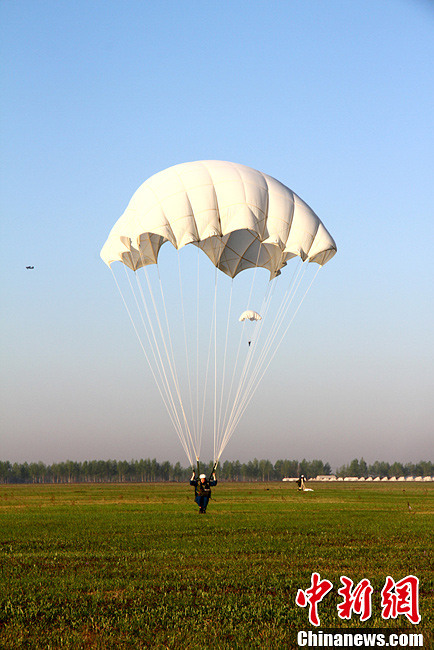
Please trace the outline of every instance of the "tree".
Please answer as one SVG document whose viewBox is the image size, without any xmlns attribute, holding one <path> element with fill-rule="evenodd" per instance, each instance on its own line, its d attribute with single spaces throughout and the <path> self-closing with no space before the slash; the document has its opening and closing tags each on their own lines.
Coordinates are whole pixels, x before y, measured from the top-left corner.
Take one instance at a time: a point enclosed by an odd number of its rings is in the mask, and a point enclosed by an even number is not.
<svg viewBox="0 0 434 650">
<path fill-rule="evenodd" d="M 241 471 L 242 467 L 240 461 L 238 460 L 236 460 L 234 464 L 233 462 L 233 469 L 234 475 L 233 480 L 238 481 L 240 480 L 241 475 Z"/>
<path fill-rule="evenodd" d="M 359 463 L 359 476 L 361 477 L 365 477 L 365 479 L 368 475 L 368 468 L 367 464 L 363 458 L 364 457 L 362 457 Z"/>
<path fill-rule="evenodd" d="M 170 476 L 171 466 L 169 462 L 165 460 L 160 466 L 160 476 L 161 480 L 165 481 L 169 481 L 170 480 Z"/>
<path fill-rule="evenodd" d="M 259 463 L 258 469 L 262 478 L 262 481 L 265 481 L 265 477 L 267 477 L 267 481 L 269 481 L 274 468 L 272 464 L 269 460 L 261 459 Z"/>
<path fill-rule="evenodd" d="M 233 463 L 230 461 L 226 460 L 223 464 L 220 474 L 222 479 L 227 480 L 234 480 L 234 476 Z"/>
<path fill-rule="evenodd" d="M 150 477 L 152 482 L 156 481 L 159 473 L 159 465 L 155 458 L 151 461 L 150 473 Z"/>
<path fill-rule="evenodd" d="M 394 477 L 398 478 L 404 476 L 404 468 L 402 464 L 398 462 L 395 462 L 390 466 L 388 474 L 389 478 L 393 476 Z"/>
<path fill-rule="evenodd" d="M 299 465 L 299 469 L 298 474 L 302 474 L 308 478 L 312 478 L 309 471 L 310 467 L 310 466 L 309 462 L 305 459 L 303 459 Z"/>
<path fill-rule="evenodd" d="M 129 477 L 130 473 L 130 464 L 126 461 L 118 461 L 117 464 L 117 471 L 118 477 L 120 481 L 121 482 L 125 481 L 126 478 Z"/>
<path fill-rule="evenodd" d="M 29 473 L 33 483 L 36 483 L 40 481 L 40 469 L 37 463 L 30 463 L 29 466 Z"/>
<path fill-rule="evenodd" d="M 319 475 L 323 475 L 327 472 L 325 472 L 325 467 L 323 461 L 319 460 L 314 460 L 309 463 L 308 471 L 309 477 L 314 478 Z"/>
<path fill-rule="evenodd" d="M 329 463 L 327 461 L 324 465 L 323 472 L 324 475 L 331 475 L 331 467 Z M 366 466 L 366 463 L 365 464 Z"/>
<path fill-rule="evenodd" d="M 361 473 L 360 472 L 360 468 L 358 459 L 354 459 L 350 463 L 348 471 L 349 471 L 349 476 L 358 477 L 360 477 Z"/>
<path fill-rule="evenodd" d="M 383 461 L 376 461 L 371 465 L 369 467 L 369 474 L 381 478 L 388 476 L 390 464 Z"/>
<path fill-rule="evenodd" d="M 8 483 L 11 477 L 12 471 L 12 466 L 10 462 L 8 461 L 0 461 L 0 482 L 4 483 Z"/>
</svg>

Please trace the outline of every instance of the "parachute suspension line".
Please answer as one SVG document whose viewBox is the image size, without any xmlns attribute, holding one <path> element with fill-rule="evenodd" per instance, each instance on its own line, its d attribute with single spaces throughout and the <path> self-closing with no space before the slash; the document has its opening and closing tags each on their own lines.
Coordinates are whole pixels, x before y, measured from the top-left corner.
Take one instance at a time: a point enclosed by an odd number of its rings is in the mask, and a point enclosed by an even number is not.
<svg viewBox="0 0 434 650">
<path fill-rule="evenodd" d="M 281 326 L 291 304 L 294 299 L 307 268 L 307 264 L 305 265 L 302 261 L 295 270 L 288 287 L 284 298 L 280 306 L 267 340 L 266 344 L 262 350 L 261 355 L 257 362 L 254 372 L 252 374 L 252 384 L 256 379 L 265 360 L 268 356 L 269 352 L 272 347 Z M 291 324 L 295 316 L 295 313 L 290 321 Z M 282 338 L 278 344 L 280 345 Z"/>
<path fill-rule="evenodd" d="M 216 313 L 217 305 L 216 307 L 217 289 L 217 269 L 216 267 L 215 276 L 215 288 L 213 306 L 209 339 L 207 359 L 206 369 L 203 392 L 202 410 L 200 432 L 200 439 L 202 439 L 204 422 L 206 399 L 207 395 L 208 381 L 212 344 L 213 335 L 214 323 L 216 319 Z"/>
<path fill-rule="evenodd" d="M 321 268 L 319 265 L 314 276 L 305 291 L 294 312 L 286 327 L 281 336 L 269 360 L 267 365 L 264 369 L 259 379 L 259 383 L 267 370 L 283 340 L 285 337 L 288 330 L 295 318 L 301 306 L 309 291 Z"/>
<path fill-rule="evenodd" d="M 189 392 L 190 403 L 191 421 L 195 443 L 195 450 L 197 455 L 197 449 L 199 446 L 198 432 L 196 426 L 196 421 L 194 416 L 193 397 L 191 381 L 191 376 L 190 363 L 187 338 L 187 333 L 184 304 L 183 291 L 182 277 L 180 259 L 179 250 L 178 253 L 178 265 L 179 281 L 181 304 L 183 321 L 184 339 L 186 362 L 187 373 Z"/>
<path fill-rule="evenodd" d="M 268 352 L 274 341 L 276 334 L 291 303 L 300 282 L 300 279 L 295 289 L 297 280 L 300 274 L 300 270 L 303 269 L 303 264 L 301 260 L 294 270 L 283 299 L 279 306 L 276 316 L 274 317 L 272 325 L 265 344 L 260 352 L 253 372 L 251 376 L 251 381 L 254 381 L 257 374 L 257 369 L 261 366 L 268 354 Z M 274 282 L 267 308 L 267 312 L 270 305 L 272 294 L 276 285 Z"/>
<path fill-rule="evenodd" d="M 214 438 L 214 460 L 218 459 L 216 455 L 218 447 L 219 432 L 221 429 L 222 416 L 223 400 L 225 384 L 226 371 L 227 351 L 229 336 L 229 329 L 231 313 L 233 292 L 233 277 L 231 280 L 231 287 L 230 291 L 228 308 L 226 328 L 225 343 L 223 359 L 222 382 L 221 386 L 219 414 L 218 418 L 217 429 L 216 434 Z"/>
<path fill-rule="evenodd" d="M 217 299 L 218 271 L 216 266 L 215 271 L 215 284 L 214 307 L 214 428 L 213 432 L 214 450 L 214 455 L 213 462 L 215 459 L 215 443 L 217 432 Z"/>
<path fill-rule="evenodd" d="M 226 401 L 226 405 L 225 412 L 223 418 L 223 423 L 222 430 L 225 431 L 226 427 L 224 424 L 226 421 L 229 408 L 230 404 L 230 397 L 233 393 L 233 389 L 240 356 L 241 347 L 243 340 L 243 334 L 245 323 L 244 321 L 241 331 L 235 361 L 232 372 L 232 376 L 228 393 L 228 397 Z M 222 450 L 222 443 L 220 439 L 219 443 L 218 448 Z M 225 435 L 220 433 L 219 438 L 221 439 Z M 220 457 L 220 453 L 218 453 L 216 459 L 217 461 Z"/>
<path fill-rule="evenodd" d="M 280 338 L 271 356 L 268 361 L 267 365 L 263 369 L 256 384 L 252 383 L 249 388 L 252 391 L 248 398 L 244 407 L 238 416 L 237 420 L 234 424 L 234 429 L 235 429 L 241 417 L 245 411 L 263 377 L 264 376 L 288 330 L 294 319 L 315 279 L 319 271 L 320 266 L 316 272 L 314 277 L 311 281 L 300 301 L 296 309 L 283 333 Z"/>
<path fill-rule="evenodd" d="M 217 459 L 218 461 L 222 452 L 227 443 L 225 443 L 226 434 L 241 395 L 243 394 L 243 388 L 247 379 L 250 366 L 255 356 L 258 345 L 261 332 L 266 319 L 272 296 L 274 292 L 275 283 L 269 282 L 263 297 L 260 311 L 263 316 L 261 320 L 256 322 L 252 339 L 249 343 L 249 348 L 238 383 L 229 417 L 228 412 L 231 401 L 228 397 L 223 423 L 222 432 L 220 436 L 220 443 L 218 449 Z M 233 387 L 236 374 L 241 346 L 244 339 L 243 334 L 246 323 L 244 320 L 240 336 L 236 361 L 233 371 L 231 386 L 229 393 L 229 398 L 232 393 Z M 248 303 L 249 305 L 253 292 L 255 278 L 258 266 L 256 264 L 251 284 Z M 259 250 L 258 252 L 257 263 L 259 258 Z"/>
<path fill-rule="evenodd" d="M 147 270 L 146 264 L 144 268 L 149 293 L 160 335 L 172 381 L 177 395 L 183 421 L 183 434 L 185 437 L 185 443 L 187 446 L 188 440 L 194 449 L 188 422 L 185 415 L 176 374 L 172 365 L 168 349 L 165 340 L 163 329 L 155 300 L 154 294 Z M 160 346 L 153 327 L 151 317 L 147 305 L 142 286 L 139 280 L 138 274 L 136 274 L 137 282 L 148 319 L 150 323 L 154 342 L 167 384 L 168 390 L 171 396 L 171 401 L 175 404 L 172 388 L 165 369 L 165 363 L 160 351 Z M 170 332 L 168 329 L 169 341 L 170 339 Z M 163 294 L 163 302 L 165 308 L 164 298 Z M 159 277 L 158 269 L 157 265 L 157 272 Z M 160 280 L 160 288 L 161 286 L 161 278 Z M 177 411 L 176 405 L 175 410 Z"/>
<path fill-rule="evenodd" d="M 245 374 L 245 381 L 237 397 L 237 401 L 234 405 L 231 413 L 231 417 L 226 429 L 225 446 L 233 433 L 242 415 L 245 411 L 257 387 L 257 377 L 261 368 L 267 357 L 268 352 L 272 345 L 283 318 L 289 305 L 288 303 L 285 311 L 281 306 L 288 302 L 288 296 L 292 295 L 294 285 L 301 269 L 303 265 L 298 265 L 298 269 L 295 270 L 290 282 L 283 301 L 274 320 L 266 342 L 260 353 L 255 366 L 249 377 Z"/>
<path fill-rule="evenodd" d="M 182 435 L 182 429 L 174 404 L 168 402 L 167 388 L 162 379 L 160 370 L 160 381 L 158 381 L 154 368 L 144 346 L 143 342 L 132 315 L 116 277 L 111 267 L 110 268 L 112 275 L 133 328 L 150 369 L 150 370 L 168 414 L 189 461 L 191 462 L 191 455 L 189 450 Z M 142 313 L 138 304 L 137 298 L 133 289 L 129 276 L 127 276 L 130 284 L 131 289 L 145 329 L 149 341 L 149 333 L 144 322 Z M 164 396 L 163 388 L 167 394 Z M 126 273 L 126 267 L 124 267 Z M 159 369 L 157 363 L 157 369 Z"/>
<path fill-rule="evenodd" d="M 276 316 L 274 320 L 266 343 L 261 351 L 247 382 L 243 387 L 242 392 L 232 410 L 230 420 L 227 424 L 223 446 L 226 446 L 241 418 L 252 398 L 260 381 L 265 373 L 263 372 L 259 380 L 257 380 L 258 375 L 267 357 L 268 352 L 273 344 L 277 332 L 282 322 L 290 303 L 289 298 L 292 300 L 293 289 L 302 268 L 304 267 L 302 263 L 295 269 L 283 300 Z M 276 283 L 272 283 L 272 287 L 268 299 L 266 311 L 268 311 Z M 256 343 L 255 348 L 260 350 L 260 346 Z M 265 319 L 261 320 L 261 326 Z"/>
<path fill-rule="evenodd" d="M 200 251 L 198 247 L 197 254 L 197 270 L 196 274 L 197 280 L 196 313 L 196 428 L 198 439 L 200 438 L 199 415 L 200 410 L 199 409 L 199 346 L 199 309 L 200 287 L 200 272 L 199 274 L 200 266 Z M 200 449 L 197 453 L 197 460 L 199 460 L 199 453 Z"/>
<path fill-rule="evenodd" d="M 160 356 L 160 365 L 158 362 L 148 329 L 135 291 L 131 281 L 130 276 L 125 266 L 124 267 L 125 273 L 127 277 L 133 297 L 145 331 L 151 351 L 152 351 L 156 368 L 159 374 L 161 384 L 165 391 L 167 401 L 163 399 L 163 403 L 165 404 L 169 414 L 173 416 L 173 421 L 177 434 L 182 436 L 182 427 L 173 398 L 172 394 L 170 390 L 170 385 L 165 370 L 164 365 Z M 138 284 L 148 320 L 158 353 L 159 355 L 158 345 L 156 341 L 151 320 L 140 284 L 137 273 L 134 273 Z M 149 358 L 142 343 L 143 351 L 153 374 L 154 380 L 159 385 Z"/>
<path fill-rule="evenodd" d="M 154 360 L 155 365 L 160 377 L 160 381 L 166 393 L 166 397 L 169 401 L 173 414 L 177 421 L 179 430 L 182 434 L 182 428 L 172 394 L 170 390 L 170 386 L 162 359 L 159 350 L 151 318 L 148 310 L 147 305 L 137 273 L 135 275 L 146 314 L 154 342 L 154 347 L 152 344 L 150 333 L 144 318 L 143 312 L 141 308 L 129 275 L 126 267 L 124 267 L 125 273 L 127 277 L 134 300 L 143 325 Z M 158 362 L 155 350 L 157 350 L 160 363 Z M 150 361 L 145 352 L 148 362 L 151 367 Z"/>
<path fill-rule="evenodd" d="M 248 368 L 254 355 L 255 347 L 252 348 L 252 344 L 257 340 L 257 332 L 260 333 L 265 319 L 266 313 L 264 313 L 264 305 L 266 304 L 267 298 L 270 294 L 270 283 L 268 283 L 262 302 L 260 310 L 260 314 L 264 314 L 261 320 L 255 322 L 255 326 L 253 330 L 253 335 L 251 340 L 249 343 L 249 348 L 246 360 L 246 364 L 243 371 L 243 375 L 245 376 L 248 370 Z M 261 250 L 261 246 L 258 247 L 258 252 L 251 284 L 250 287 L 250 291 L 247 305 L 250 305 L 254 288 L 260 254 Z M 244 320 L 243 325 L 243 330 L 246 323 Z M 242 382 L 241 378 L 240 382 Z"/>
<path fill-rule="evenodd" d="M 261 321 L 256 322 L 255 326 L 259 326 L 259 329 L 255 328 L 254 332 L 240 376 L 229 416 L 228 412 L 230 404 L 230 400 L 228 398 L 224 418 L 224 422 L 216 459 L 218 461 L 223 450 L 227 443 L 226 438 L 227 432 L 230 428 L 230 424 L 236 411 L 238 403 L 243 392 L 243 388 L 247 380 L 249 368 L 256 351 L 261 329 L 265 320 L 266 312 L 269 310 L 267 305 L 265 312 L 263 308 L 266 304 L 267 299 L 270 300 L 270 289 L 268 285 L 261 307 L 261 311 L 264 315 Z M 241 346 L 244 339 L 242 330 L 240 337 L 236 361 L 234 368 L 229 396 L 232 394 L 233 385 L 236 373 Z M 246 323 L 243 321 L 243 330 Z"/>
<path fill-rule="evenodd" d="M 252 381 L 249 386 L 250 394 L 246 398 L 245 404 L 238 414 L 236 420 L 233 424 L 232 429 L 227 439 L 228 442 L 240 419 L 245 411 L 262 379 L 278 350 L 287 332 L 311 287 L 321 267 L 319 266 L 315 274 L 303 295 L 297 307 L 283 333 L 265 367 L 262 371 L 257 381 Z M 297 286 L 298 289 L 300 281 Z M 277 331 L 274 336 L 275 338 Z M 287 308 L 285 312 L 286 314 Z"/>
<path fill-rule="evenodd" d="M 185 417 L 183 426 L 179 415 L 164 359 L 161 353 L 161 347 L 158 341 L 153 324 L 152 319 L 140 280 L 137 273 L 136 278 L 142 301 L 151 330 L 154 344 L 149 340 L 150 345 L 153 352 L 157 367 L 161 367 L 160 374 L 163 374 L 167 391 L 169 395 L 173 410 L 175 412 L 179 427 L 180 435 L 183 441 L 183 447 L 190 449 L 188 442 L 190 439 L 190 445 L 194 448 L 192 443 L 188 425 L 183 411 L 181 399 L 179 400 L 182 414 Z M 176 383 L 171 365 L 159 316 L 147 270 L 145 265 L 144 269 L 148 287 L 156 318 L 159 327 L 160 335 L 165 351 L 168 367 L 176 390 Z M 156 350 L 159 362 L 159 366 L 156 357 L 154 349 Z M 189 459 L 191 455 L 189 451 L 187 455 Z M 145 326 L 143 317 L 142 321 Z"/>
<path fill-rule="evenodd" d="M 169 358 L 165 343 L 164 345 L 169 362 L 169 366 L 171 370 L 176 392 L 177 394 L 188 438 L 195 452 L 195 447 L 187 417 L 185 412 L 176 366 L 172 340 L 164 293 L 163 289 L 163 285 L 157 264 L 157 269 L 159 281 L 160 289 L 166 324 L 173 367 L 173 371 Z M 163 331 L 160 324 L 160 332 L 164 343 Z M 158 319 L 159 325 L 161 321 Z"/>
<path fill-rule="evenodd" d="M 228 394 L 228 398 L 226 401 L 226 407 L 223 419 L 223 424 L 226 420 L 228 411 L 230 404 L 230 397 L 232 393 L 238 365 L 241 348 L 243 340 L 243 335 L 246 323 L 244 321 L 242 325 L 235 363 L 233 366 L 232 377 Z M 250 303 L 251 299 L 258 267 L 258 263 L 261 250 L 261 246 L 258 246 L 258 251 L 248 298 L 247 307 Z M 227 334 L 228 335 L 233 285 L 233 279 L 232 277 L 230 300 L 228 311 Z M 219 423 L 218 430 L 221 431 L 221 420 L 221 409 L 220 407 Z M 224 362 L 225 365 L 226 360 L 227 338 L 226 339 Z M 214 453 L 215 462 L 218 462 L 221 452 L 219 452 L 217 458 Z M 223 398 L 223 386 L 222 384 L 221 401 Z M 221 441 L 219 440 L 218 449 L 221 449 Z M 219 439 L 222 437 L 222 435 L 218 434 Z M 250 351 L 250 345 L 249 347 L 249 353 Z M 224 380 L 224 374 L 223 376 L 223 382 Z M 222 400 L 220 405 L 222 406 Z"/>
<path fill-rule="evenodd" d="M 263 298 L 260 311 L 262 315 L 262 319 L 255 322 L 253 333 L 246 358 L 242 376 L 240 380 L 239 388 L 236 401 L 234 403 L 234 408 L 236 407 L 236 403 L 243 394 L 244 388 L 250 373 L 250 369 L 261 349 L 260 342 L 263 327 L 267 320 L 267 316 L 276 284 L 274 283 L 269 283 Z"/>
</svg>

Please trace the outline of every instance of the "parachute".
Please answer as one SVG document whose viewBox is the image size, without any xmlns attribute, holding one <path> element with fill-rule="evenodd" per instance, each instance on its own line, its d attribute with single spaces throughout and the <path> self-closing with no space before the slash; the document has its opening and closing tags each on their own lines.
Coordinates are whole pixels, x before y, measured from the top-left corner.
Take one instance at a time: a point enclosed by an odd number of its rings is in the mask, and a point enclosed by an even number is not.
<svg viewBox="0 0 434 650">
<path fill-rule="evenodd" d="M 213 458 L 217 463 L 281 343 L 307 292 L 301 291 L 302 279 L 313 262 L 320 268 L 334 256 L 337 249 L 334 240 L 312 209 L 290 189 L 272 177 L 241 164 L 211 160 L 178 164 L 152 176 L 137 189 L 124 213 L 114 225 L 101 251 L 102 260 L 110 267 L 143 352 L 177 435 L 191 464 L 200 456 L 204 431 L 213 428 Z M 241 340 L 232 328 L 232 312 L 253 301 L 261 305 L 260 312 L 244 311 L 239 319 L 243 328 L 247 320 L 255 321 L 254 342 L 242 359 Z M 122 280 L 113 270 L 113 262 L 120 262 L 125 272 Z M 298 261 L 291 276 L 284 267 L 294 258 Z"/>
<path fill-rule="evenodd" d="M 262 317 L 256 312 L 252 310 L 247 310 L 243 312 L 239 318 L 239 322 L 241 322 L 245 320 L 253 321 L 257 321 L 262 320 Z"/>
</svg>

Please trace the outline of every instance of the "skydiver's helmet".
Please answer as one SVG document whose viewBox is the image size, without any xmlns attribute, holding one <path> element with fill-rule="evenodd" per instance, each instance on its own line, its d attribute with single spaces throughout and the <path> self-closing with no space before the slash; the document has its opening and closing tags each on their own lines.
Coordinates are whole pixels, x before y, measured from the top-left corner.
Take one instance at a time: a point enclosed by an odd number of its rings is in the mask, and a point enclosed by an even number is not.
<svg viewBox="0 0 434 650">
<path fill-rule="evenodd" d="M 199 479 L 206 479 L 206 475 L 204 474 L 200 474 Z"/>
</svg>

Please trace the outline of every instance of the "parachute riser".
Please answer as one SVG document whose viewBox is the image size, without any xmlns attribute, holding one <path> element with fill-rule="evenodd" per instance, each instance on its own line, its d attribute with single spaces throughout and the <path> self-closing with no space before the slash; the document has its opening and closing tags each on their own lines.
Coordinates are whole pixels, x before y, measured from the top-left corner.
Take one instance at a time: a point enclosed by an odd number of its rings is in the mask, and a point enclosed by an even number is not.
<svg viewBox="0 0 434 650">
<path fill-rule="evenodd" d="M 217 468 L 218 464 L 219 461 L 217 459 L 214 464 L 212 470 L 210 474 L 209 480 L 211 480 Z"/>
<path fill-rule="evenodd" d="M 219 460 L 218 462 L 218 460 L 214 462 L 209 478 L 210 481 L 215 472 L 217 468 Z M 195 470 L 193 466 L 192 470 L 193 468 L 193 472 L 197 471 L 197 478 L 199 478 L 200 474 L 200 463 L 198 458 L 197 461 L 197 469 Z"/>
</svg>

